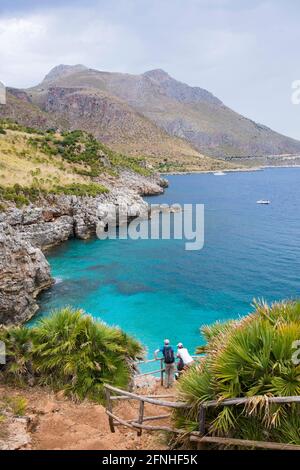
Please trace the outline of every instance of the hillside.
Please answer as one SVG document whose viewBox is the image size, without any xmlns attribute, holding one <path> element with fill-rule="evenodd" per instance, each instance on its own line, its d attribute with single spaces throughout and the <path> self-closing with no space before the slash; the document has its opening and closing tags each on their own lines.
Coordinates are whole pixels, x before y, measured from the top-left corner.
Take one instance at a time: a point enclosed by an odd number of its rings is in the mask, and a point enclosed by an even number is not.
<svg viewBox="0 0 300 470">
<path fill-rule="evenodd" d="M 0 323 L 7 324 L 24 322 L 33 316 L 38 308 L 37 297 L 41 291 L 50 287 L 53 282 L 47 261 L 42 251 L 59 244 L 71 238 L 86 239 L 96 236 L 105 231 L 109 218 L 114 221 L 115 209 L 122 202 L 124 210 L 128 209 L 130 217 L 148 217 L 148 205 L 140 195 L 161 194 L 168 183 L 157 175 L 144 159 L 117 153 L 99 141 L 92 135 L 83 131 L 61 132 L 54 130 L 43 131 L 17 124 L 7 120 L 0 122 L 0 317 Z"/>
<path fill-rule="evenodd" d="M 101 321 L 97 321 L 81 310 L 77 310 L 67 307 L 55 312 L 50 316 L 36 322 L 34 328 L 23 326 L 0 329 L 0 338 L 6 344 L 7 360 L 0 370 L 0 450 L 25 447 L 29 449 L 83 449 L 140 448 L 150 443 L 149 437 L 140 439 L 129 429 L 124 428 L 111 435 L 104 407 L 105 403 L 104 385 L 108 383 L 117 387 L 127 390 L 134 380 L 135 363 L 144 357 L 144 348 L 137 340 L 117 327 L 112 327 Z M 128 401 L 116 405 L 115 409 L 129 420 L 137 417 L 139 404 Z M 154 378 L 152 384 L 153 392 L 160 389 Z M 150 409 L 156 408 L 147 404 L 146 413 Z M 145 388 L 145 394 L 150 391 Z"/>
<path fill-rule="evenodd" d="M 0 105 L 0 117 L 13 119 L 26 126 L 37 127 L 44 130 L 52 128 L 62 131 L 80 129 L 91 133 L 99 140 L 105 143 L 117 152 L 136 157 L 144 157 L 159 172 L 177 171 L 209 171 L 245 167 L 295 164 L 299 164 L 299 158 L 293 158 L 300 154 L 300 142 L 275 132 L 265 126 L 243 117 L 226 106 L 216 97 L 206 90 L 179 82 L 162 70 L 152 70 L 139 75 L 106 72 L 90 69 L 82 65 L 69 66 L 60 64 L 48 73 L 42 83 L 30 89 L 24 90 L 9 88 L 7 105 Z"/>
<path fill-rule="evenodd" d="M 110 432 L 107 415 L 104 406 L 87 401 L 81 403 L 75 402 L 67 398 L 62 394 L 38 387 L 28 387 L 20 389 L 0 383 L 0 408 L 2 412 L 1 401 L 6 401 L 6 419 L 0 422 L 0 450 L 15 450 L 19 449 L 34 450 L 113 450 L 168 449 L 167 440 L 164 434 L 144 432 L 140 438 L 135 431 L 122 427 L 116 428 L 115 434 Z M 138 412 L 138 404 L 126 402 L 120 405 L 117 411 L 126 419 L 135 418 Z M 147 405 L 147 411 L 149 415 L 157 413 L 157 408 L 152 405 Z M 21 403 L 23 406 L 22 415 L 18 417 L 19 409 Z"/>
<path fill-rule="evenodd" d="M 145 160 L 126 156 L 113 151 L 109 148 L 95 139 L 92 135 L 82 131 L 65 132 L 61 133 L 50 130 L 46 131 L 38 131 L 33 128 L 24 127 L 9 121 L 3 120 L 0 124 L 0 200 L 2 205 L 11 201 L 19 205 L 25 204 L 40 195 L 51 194 L 67 194 L 95 196 L 108 191 L 105 185 L 116 184 L 121 173 L 127 171 L 142 177 L 151 176 L 153 171 L 147 167 Z"/>
<path fill-rule="evenodd" d="M 183 139 L 202 154 L 220 158 L 228 156 L 258 156 L 267 155 L 298 154 L 300 150 L 300 142 L 281 135 L 262 125 L 243 117 L 226 106 L 217 98 L 207 91 L 198 87 L 191 87 L 174 79 L 162 70 L 153 70 L 140 75 L 135 75 L 103 72 L 76 66 L 73 70 L 69 67 L 60 66 L 52 71 L 40 85 L 29 92 L 30 98 L 42 108 L 47 111 L 61 111 L 62 106 L 67 112 L 70 108 L 64 104 L 68 100 L 65 95 L 71 91 L 63 91 L 59 97 L 55 96 L 54 87 L 79 90 L 91 99 L 100 92 L 106 99 L 114 101 L 116 97 L 129 105 L 135 112 L 134 116 L 141 115 L 165 131 L 171 136 Z M 148 134 L 149 144 L 153 145 L 153 153 L 158 152 L 153 142 L 154 135 Z M 145 144 L 143 131 L 141 133 L 142 145 L 136 149 L 139 153 Z M 105 136 L 111 143 L 116 138 L 113 131 L 113 136 Z M 84 106 L 85 116 L 89 111 L 88 107 Z M 124 133 L 131 136 L 129 130 L 125 128 Z M 118 145 L 126 145 L 122 138 Z M 123 127 L 118 122 L 119 130 Z M 186 147 L 179 150 L 186 152 Z M 91 113 L 91 117 L 95 118 L 95 114 Z M 132 127 L 133 135 L 136 130 Z M 103 130 L 99 130 L 99 137 Z M 116 115 L 112 110 L 112 116 Z"/>
<path fill-rule="evenodd" d="M 136 111 L 123 100 L 97 88 L 89 89 L 50 86 L 51 82 L 51 75 L 45 82 L 48 87 L 28 92 L 9 88 L 7 106 L 0 105 L 0 118 L 7 118 L 15 120 L 22 125 L 46 130 L 50 128 L 60 129 L 60 131 L 81 129 L 91 133 L 98 139 L 107 144 L 117 152 L 137 157 L 144 156 L 158 171 L 167 171 L 171 170 L 182 171 L 209 170 L 224 168 L 224 164 L 201 154 L 184 140 L 169 135 L 145 117 Z M 230 163 L 225 166 L 231 168 Z"/>
</svg>

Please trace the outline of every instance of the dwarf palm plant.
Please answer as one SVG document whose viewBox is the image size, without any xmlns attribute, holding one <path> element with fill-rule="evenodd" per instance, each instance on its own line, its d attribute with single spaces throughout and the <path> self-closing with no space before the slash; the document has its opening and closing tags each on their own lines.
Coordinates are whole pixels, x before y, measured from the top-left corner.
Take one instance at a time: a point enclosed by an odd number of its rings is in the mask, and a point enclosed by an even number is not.
<svg viewBox="0 0 300 470">
<path fill-rule="evenodd" d="M 127 386 L 130 378 L 130 372 L 129 361 L 142 355 L 142 347 L 138 342 L 124 334 L 120 329 L 110 327 L 103 323 L 94 321 L 91 316 L 85 315 L 79 310 L 75 311 L 69 308 L 65 308 L 40 321 L 37 327 L 33 329 L 33 354 L 35 367 L 41 378 L 42 383 L 50 384 L 55 388 L 62 388 L 76 397 L 80 399 L 87 397 L 94 399 L 101 396 L 103 383 L 106 382 L 123 387 Z"/>
<path fill-rule="evenodd" d="M 246 408 L 239 406 L 210 408 L 207 417 L 207 432 L 215 435 L 240 437 L 249 439 L 268 440 L 279 440 L 283 442 L 300 443 L 299 409 L 297 405 L 270 405 L 267 398 L 271 396 L 289 396 L 300 395 L 300 366 L 292 362 L 293 342 L 300 339 L 300 302 L 275 303 L 270 307 L 263 303 L 257 304 L 255 312 L 241 320 L 205 327 L 202 331 L 207 340 L 206 355 L 202 362 L 193 366 L 180 380 L 178 386 L 180 398 L 190 403 L 193 409 L 187 414 L 180 412 L 177 416 L 178 424 L 190 430 L 196 430 L 197 422 L 197 411 L 199 403 L 213 399 L 222 401 L 227 398 L 242 397 L 251 397 Z"/>
<path fill-rule="evenodd" d="M 143 349 L 140 343 L 117 328 L 108 326 L 104 323 L 95 321 L 92 317 L 79 310 L 74 310 L 68 307 L 53 313 L 50 317 L 40 320 L 34 328 L 8 329 L 6 333 L 6 342 L 9 350 L 13 351 L 12 359 L 9 365 L 9 371 L 17 370 L 21 375 L 29 364 L 35 375 L 37 381 L 42 385 L 48 385 L 55 389 L 62 389 L 75 398 L 80 399 L 87 397 L 97 401 L 101 400 L 104 382 L 125 388 L 130 380 L 132 372 L 131 365 L 134 360 L 139 359 L 143 356 Z M 14 339 L 18 331 L 20 346 L 16 347 Z M 21 332 L 24 336 L 24 343 L 20 337 Z"/>
<path fill-rule="evenodd" d="M 6 365 L 5 369 L 7 377 L 21 383 L 25 380 L 27 380 L 31 370 L 32 344 L 32 336 L 30 330 L 24 327 L 16 327 L 4 328 L 0 330 L 0 340 L 3 341 L 6 346 Z"/>
</svg>

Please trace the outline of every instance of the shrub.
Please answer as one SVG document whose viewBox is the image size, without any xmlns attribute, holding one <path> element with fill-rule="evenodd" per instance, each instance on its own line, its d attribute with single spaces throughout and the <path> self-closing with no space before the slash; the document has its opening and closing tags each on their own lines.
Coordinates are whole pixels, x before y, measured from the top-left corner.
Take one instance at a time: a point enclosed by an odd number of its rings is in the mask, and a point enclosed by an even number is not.
<svg viewBox="0 0 300 470">
<path fill-rule="evenodd" d="M 10 187 L 0 186 L 0 198 L 4 201 L 10 201 L 15 203 L 17 207 L 21 207 L 28 204 L 32 201 L 36 200 L 40 196 L 46 192 L 34 186 L 28 187 L 23 187 L 18 184 L 14 184 L 16 185 Z"/>
<path fill-rule="evenodd" d="M 21 384 L 28 379 L 31 373 L 32 347 L 32 331 L 25 327 L 21 326 L 17 326 L 9 328 L 3 328 L 0 332 L 0 340 L 4 342 L 6 346 L 6 356 L 7 362 L 5 368 L 5 375 L 9 378 L 13 378 L 16 383 Z"/>
<path fill-rule="evenodd" d="M 40 186 L 46 182 L 43 178 L 38 178 L 34 176 L 32 186 L 28 187 L 24 187 L 18 184 L 10 187 L 0 186 L 0 198 L 4 201 L 10 201 L 15 203 L 17 207 L 21 207 L 35 201 L 39 198 L 47 195 L 48 194 L 86 196 L 95 197 L 101 194 L 107 193 L 108 189 L 102 185 L 95 183 L 74 183 L 67 185 L 54 185 L 51 189 L 47 190 Z M 32 176 L 39 174 L 40 170 L 38 169 L 30 173 Z M 54 181 L 59 182 L 57 177 Z"/>
<path fill-rule="evenodd" d="M 48 155 L 59 155 L 64 159 L 71 163 L 77 163 L 87 165 L 91 169 L 87 170 L 77 169 L 78 173 L 86 176 L 95 177 L 104 171 L 109 171 L 113 166 L 117 169 L 129 169 L 137 173 L 147 176 L 153 173 L 145 167 L 145 159 L 136 157 L 131 157 L 119 154 L 115 152 L 99 141 L 92 135 L 80 130 L 76 130 L 69 132 L 62 132 L 62 139 L 55 139 L 50 133 L 46 136 L 39 136 L 29 139 L 29 143 L 36 149 L 38 148 L 44 153 Z M 105 165 L 103 162 L 103 157 L 106 161 Z"/>
<path fill-rule="evenodd" d="M 103 393 L 103 384 L 108 383 L 121 387 L 127 387 L 131 379 L 133 362 L 143 356 L 143 350 L 141 344 L 117 328 L 108 326 L 101 322 L 93 320 L 91 316 L 85 314 L 81 311 L 67 307 L 53 313 L 50 317 L 40 320 L 34 328 L 20 327 L 7 328 L 0 333 L 0 339 L 6 343 L 8 359 L 4 372 L 5 378 L 26 382 L 33 375 L 39 384 L 51 386 L 54 390 L 63 390 L 72 397 L 78 399 L 90 398 L 96 401 L 101 401 Z"/>
<path fill-rule="evenodd" d="M 193 366 L 180 379 L 178 386 L 180 398 L 191 404 L 192 408 L 190 413 L 178 412 L 176 418 L 178 426 L 188 430 L 196 430 L 198 425 L 197 420 L 197 412 L 199 403 L 211 400 L 222 400 L 235 397 L 255 397 L 249 407 L 244 409 L 240 406 L 209 408 L 206 425 L 208 434 L 256 440 L 276 440 L 300 445 L 300 417 L 297 405 L 268 405 L 267 396 L 291 396 L 300 395 L 300 365 L 295 365 L 292 360 L 292 343 L 300 338 L 300 302 L 275 303 L 270 307 L 265 304 L 257 304 L 255 312 L 239 321 L 233 321 L 222 324 L 218 323 L 201 329 L 207 341 L 205 349 L 207 354 L 201 363 Z"/>
<path fill-rule="evenodd" d="M 14 415 L 19 416 L 24 416 L 25 414 L 28 403 L 26 398 L 19 396 L 16 397 L 12 397 L 7 399 L 7 402 L 11 409 Z"/>
<path fill-rule="evenodd" d="M 86 183 L 88 184 L 83 183 L 79 184 L 80 183 L 74 183 L 69 185 L 61 186 L 56 186 L 49 191 L 55 194 L 73 195 L 80 196 L 88 196 L 95 197 L 101 194 L 108 192 L 108 189 L 101 185 L 96 183 Z"/>
</svg>

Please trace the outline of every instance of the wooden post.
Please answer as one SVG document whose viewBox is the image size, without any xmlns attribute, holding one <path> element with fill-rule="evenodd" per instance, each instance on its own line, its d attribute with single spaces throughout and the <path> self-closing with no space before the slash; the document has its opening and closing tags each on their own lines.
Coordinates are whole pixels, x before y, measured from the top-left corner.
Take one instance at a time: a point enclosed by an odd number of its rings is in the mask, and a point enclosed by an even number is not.
<svg viewBox="0 0 300 470">
<path fill-rule="evenodd" d="M 106 406 L 107 410 L 111 413 L 112 413 L 112 407 L 111 394 L 109 390 L 105 387 Z M 109 422 L 110 430 L 113 434 L 115 432 L 114 421 L 114 420 L 110 415 L 109 417 Z"/>
<path fill-rule="evenodd" d="M 204 436 L 205 434 L 205 421 L 206 411 L 204 406 L 202 405 L 199 406 L 198 415 L 198 420 L 199 426 L 198 428 L 200 437 Z M 199 450 L 203 450 L 205 448 L 205 444 L 203 443 L 198 443 L 197 445 L 197 449 Z"/>
<path fill-rule="evenodd" d="M 144 401 L 140 401 L 139 413 L 138 422 L 139 424 L 143 424 L 144 414 Z M 137 435 L 140 436 L 142 435 L 142 428 L 141 428 L 137 430 Z"/>
<path fill-rule="evenodd" d="M 165 385 L 164 384 L 164 359 L 162 358 L 160 359 L 161 369 L 161 386 Z"/>
</svg>

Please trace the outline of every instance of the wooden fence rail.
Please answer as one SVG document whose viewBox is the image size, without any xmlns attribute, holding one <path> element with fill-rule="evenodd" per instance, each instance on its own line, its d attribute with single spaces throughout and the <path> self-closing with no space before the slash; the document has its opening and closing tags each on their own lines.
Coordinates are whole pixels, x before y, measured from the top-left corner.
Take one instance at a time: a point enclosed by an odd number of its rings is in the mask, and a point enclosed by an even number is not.
<svg viewBox="0 0 300 470">
<path fill-rule="evenodd" d="M 155 374 L 160 373 L 160 376 L 161 386 L 163 386 L 165 369 L 164 364 L 164 359 L 162 358 L 153 358 L 155 359 L 151 359 L 142 361 L 138 361 L 134 362 L 134 365 L 148 364 L 151 363 L 160 362 L 160 369 L 158 369 L 143 373 L 139 373 L 134 376 L 137 377 L 141 377 Z M 195 355 L 191 357 L 195 360 L 199 360 L 204 355 Z"/>
<path fill-rule="evenodd" d="M 261 398 L 265 399 L 269 403 L 285 404 L 296 403 L 300 404 L 300 396 L 282 397 L 253 397 L 249 398 L 245 397 L 228 399 L 221 401 L 214 400 L 203 403 L 199 405 L 198 416 L 198 431 L 188 433 L 184 430 L 173 428 L 170 426 L 162 425 L 154 426 L 143 423 L 150 421 L 164 420 L 170 417 L 170 414 L 165 414 L 149 416 L 145 416 L 145 403 L 147 403 L 165 408 L 176 409 L 191 409 L 190 405 L 184 402 L 177 401 L 175 402 L 163 400 L 160 398 L 176 398 L 172 395 L 161 395 L 157 396 L 151 395 L 140 395 L 133 393 L 106 384 L 104 385 L 106 400 L 106 412 L 108 416 L 111 432 L 115 432 L 115 426 L 122 425 L 136 430 L 140 437 L 142 430 L 153 431 L 164 431 L 189 436 L 190 441 L 197 443 L 198 449 L 203 449 L 206 444 L 217 444 L 225 446 L 234 446 L 250 448 L 277 450 L 300 450 L 300 445 L 297 445 L 274 442 L 255 441 L 243 439 L 238 439 L 226 437 L 210 436 L 206 436 L 206 409 L 213 407 L 236 406 L 252 404 L 254 399 Z M 114 401 L 123 399 L 136 400 L 140 402 L 137 419 L 126 420 L 116 415 L 113 411 L 112 405 Z"/>
<path fill-rule="evenodd" d="M 289 445 L 281 443 L 271 442 L 253 441 L 237 439 L 225 438 L 209 436 L 205 436 L 206 412 L 207 409 L 213 407 L 236 406 L 259 403 L 258 397 L 260 398 L 269 404 L 281 404 L 300 403 L 300 396 L 281 397 L 255 396 L 253 397 L 241 397 L 222 400 L 213 400 L 200 403 L 198 411 L 198 436 L 194 435 L 190 437 L 190 440 L 198 443 L 199 447 L 197 448 L 203 448 L 205 443 L 216 443 L 235 446 L 240 446 L 256 448 L 290 450 L 300 450 L 300 446 L 289 444 Z M 239 443 L 243 441 L 243 444 Z"/>
<path fill-rule="evenodd" d="M 277 450 L 300 450 L 300 446 L 296 445 L 273 442 L 256 441 L 241 439 L 228 438 L 209 436 L 198 436 L 194 433 L 191 432 L 190 441 L 201 445 L 202 446 L 208 443 L 213 443 L 226 446 L 234 446 L 252 448 L 262 449 Z"/>
<path fill-rule="evenodd" d="M 109 418 L 109 423 L 111 432 L 115 432 L 115 426 L 119 424 L 135 429 L 140 437 L 143 429 L 153 431 L 159 431 L 178 432 L 169 426 L 153 426 L 144 424 L 145 421 L 150 421 L 163 420 L 170 417 L 170 414 L 166 414 L 150 416 L 144 416 L 145 408 L 145 403 L 147 403 L 161 407 L 175 409 L 184 408 L 188 408 L 187 404 L 183 402 L 175 402 L 163 400 L 160 398 L 168 398 L 175 397 L 171 395 L 152 396 L 140 395 L 130 392 L 106 384 L 104 385 L 106 400 L 106 413 Z M 134 420 L 125 420 L 113 413 L 112 405 L 113 401 L 126 399 L 131 400 L 136 400 L 140 402 L 138 417 Z"/>
</svg>

